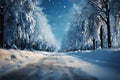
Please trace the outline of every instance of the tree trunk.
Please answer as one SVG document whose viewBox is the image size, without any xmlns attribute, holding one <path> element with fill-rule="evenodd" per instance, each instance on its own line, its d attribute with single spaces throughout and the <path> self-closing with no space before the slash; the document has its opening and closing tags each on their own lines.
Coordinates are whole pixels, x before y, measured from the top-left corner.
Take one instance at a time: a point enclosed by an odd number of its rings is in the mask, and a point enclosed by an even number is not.
<svg viewBox="0 0 120 80">
<path fill-rule="evenodd" d="M 102 30 L 103 25 L 101 25 L 100 32 L 100 36 L 101 44 L 101 48 L 103 48 L 103 28 Z"/>
<path fill-rule="evenodd" d="M 111 46 L 111 31 L 110 26 L 111 28 L 110 23 L 110 16 L 109 15 L 110 11 L 108 11 L 106 15 L 107 19 L 107 23 L 106 21 L 107 27 L 107 31 L 108 39 L 107 37 L 108 41 L 108 48 L 111 48 L 112 44 Z"/>
<path fill-rule="evenodd" d="M 96 42 L 94 38 L 93 39 L 93 50 L 96 50 Z"/>
<path fill-rule="evenodd" d="M 4 45 L 4 15 L 3 12 L 4 14 L 3 5 L 0 5 L 0 47 L 2 47 L 3 49 Z"/>
<path fill-rule="evenodd" d="M 110 28 L 110 24 L 107 24 L 107 29 L 108 41 L 108 48 L 111 48 L 112 44 L 111 46 L 111 35 Z"/>
<path fill-rule="evenodd" d="M 106 0 L 105 9 L 106 7 L 106 21 L 107 29 L 107 33 L 108 39 L 107 37 L 108 43 L 108 48 L 111 48 L 112 44 L 111 46 L 111 31 L 110 26 L 111 28 L 110 23 L 110 4 L 109 0 Z"/>
</svg>

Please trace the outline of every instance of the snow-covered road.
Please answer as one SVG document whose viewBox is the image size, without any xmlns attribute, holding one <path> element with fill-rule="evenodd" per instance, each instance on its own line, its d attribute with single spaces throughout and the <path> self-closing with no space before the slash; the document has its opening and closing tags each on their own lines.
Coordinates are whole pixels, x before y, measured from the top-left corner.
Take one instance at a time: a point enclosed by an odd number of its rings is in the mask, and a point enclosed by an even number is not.
<svg viewBox="0 0 120 80">
<path fill-rule="evenodd" d="M 55 53 L 49 54 L 51 53 L 47 53 L 43 54 L 46 56 L 39 60 L 39 62 L 33 64 L 29 64 L 26 66 L 20 69 L 13 71 L 9 73 L 4 76 L 1 77 L 0 80 L 120 80 L 120 72 L 111 68 L 107 67 L 98 66 L 98 65 L 91 63 L 85 61 L 76 57 L 73 57 L 73 56 L 62 53 Z"/>
</svg>

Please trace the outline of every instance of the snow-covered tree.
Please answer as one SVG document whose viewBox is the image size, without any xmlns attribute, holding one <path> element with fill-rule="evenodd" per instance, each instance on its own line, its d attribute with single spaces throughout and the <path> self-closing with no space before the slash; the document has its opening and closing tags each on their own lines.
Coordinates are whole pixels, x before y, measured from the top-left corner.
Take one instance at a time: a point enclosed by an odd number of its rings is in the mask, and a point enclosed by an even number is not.
<svg viewBox="0 0 120 80">
<path fill-rule="evenodd" d="M 96 25 L 98 24 L 97 21 L 95 25 L 94 21 L 95 21 L 98 19 L 93 17 L 98 15 L 96 14 L 98 13 L 95 13 L 93 9 L 92 10 L 91 6 L 87 6 L 86 7 L 87 3 L 86 4 L 84 0 L 81 4 L 77 5 L 74 4 L 73 15 L 73 17 L 72 21 L 69 26 L 69 30 L 68 30 L 64 39 L 63 38 L 62 50 L 80 50 L 93 49 L 93 41 L 94 39 L 97 43 L 97 40 L 99 43 L 99 37 L 94 36 L 93 34 L 96 34 L 97 36 L 97 30 L 100 28 Z M 98 42 L 97 44 L 99 44 Z"/>
<path fill-rule="evenodd" d="M 3 47 L 3 41 L 4 29 L 4 12 L 3 5 L 1 1 L 1 0 L 0 1 L 0 47 Z"/>
<path fill-rule="evenodd" d="M 9 48 L 24 48 L 19 44 L 23 44 L 21 45 L 25 44 L 24 47 L 25 48 L 27 48 L 27 44 L 29 44 L 28 40 L 29 42 L 29 39 L 30 33 L 28 33 L 32 31 L 28 30 L 31 28 L 32 24 L 32 15 L 34 8 L 33 4 L 34 6 L 35 4 L 33 0 L 4 0 L 6 1 L 2 0 L 3 1 L 4 13 L 4 47 Z"/>
<path fill-rule="evenodd" d="M 120 29 L 116 29 L 117 23 L 116 22 L 119 17 L 115 15 L 119 15 L 119 10 L 120 12 L 119 5 L 120 0 L 95 0 L 97 1 L 93 0 L 88 0 L 88 2 L 93 6 L 93 10 L 94 8 L 97 12 L 98 11 L 100 17 L 103 22 L 105 28 L 106 25 L 107 32 L 106 30 L 107 34 L 107 39 L 108 45 L 107 43 L 108 47 L 109 48 L 114 47 L 118 47 L 117 42 L 120 42 L 114 37 L 116 37 L 115 32 L 117 33 L 119 30 Z"/>
<path fill-rule="evenodd" d="M 34 31 L 32 35 L 32 40 L 31 40 L 34 47 L 34 49 L 41 50 L 43 50 L 46 51 L 44 50 L 51 51 L 55 50 L 56 46 L 55 48 L 56 45 L 57 47 L 55 38 L 51 31 L 50 26 L 48 23 L 47 19 L 46 18 L 46 17 L 42 11 L 42 8 L 36 7 L 35 11 L 37 12 L 34 13 L 35 25 Z"/>
<path fill-rule="evenodd" d="M 42 11 L 42 7 L 41 9 L 40 6 L 41 0 L 0 0 L 1 5 L 3 8 L 3 14 L 4 12 L 2 19 L 3 22 L 1 27 L 3 27 L 3 31 L 0 35 L 2 35 L 3 36 L 1 40 L 2 41 L 4 41 L 0 43 L 5 45 L 1 45 L 5 48 L 7 48 L 30 49 L 30 50 L 34 48 L 34 49 L 41 50 L 45 50 L 52 51 L 56 49 L 56 44 L 53 44 L 56 42 L 54 36 L 51 31 L 50 29 L 50 25 L 49 25 L 45 16 Z M 40 47 L 41 46 L 43 47 Z"/>
<path fill-rule="evenodd" d="M 119 28 L 118 26 L 116 30 L 115 27 L 119 25 L 120 20 L 119 15 L 119 10 L 118 6 L 116 9 L 116 5 L 117 7 L 119 3 L 119 0 L 114 1 L 110 0 L 84 0 L 80 3 L 74 4 L 73 14 L 73 18 L 69 26 L 69 28 L 63 40 L 61 48 L 66 51 L 73 50 L 82 50 L 106 48 L 115 47 L 119 47 L 119 42 L 120 38 L 117 36 L 120 36 L 120 34 L 116 35 L 113 33 L 115 33 L 117 29 L 119 33 Z M 117 16 L 116 21 L 113 16 L 113 15 Z M 110 6 L 114 5 L 113 6 L 113 7 Z M 114 26 L 112 25 L 113 23 L 114 25 Z M 117 10 L 114 10 L 115 9 Z"/>
<path fill-rule="evenodd" d="M 120 5 L 119 7 L 120 0 L 111 0 L 111 5 L 110 3 L 111 7 L 110 5 L 111 12 L 110 10 L 111 16 L 111 25 L 113 29 L 112 34 L 113 35 L 112 38 L 113 43 L 112 44 L 113 47 L 120 47 Z"/>
<path fill-rule="evenodd" d="M 99 12 L 99 15 L 101 18 L 105 23 L 107 27 L 107 35 L 108 39 L 107 37 L 108 44 L 108 47 L 111 48 L 112 46 L 111 36 L 111 32 L 110 19 L 110 0 L 99 0 L 93 1 L 95 0 L 89 0 L 89 2 L 93 7 L 93 8 Z"/>
</svg>

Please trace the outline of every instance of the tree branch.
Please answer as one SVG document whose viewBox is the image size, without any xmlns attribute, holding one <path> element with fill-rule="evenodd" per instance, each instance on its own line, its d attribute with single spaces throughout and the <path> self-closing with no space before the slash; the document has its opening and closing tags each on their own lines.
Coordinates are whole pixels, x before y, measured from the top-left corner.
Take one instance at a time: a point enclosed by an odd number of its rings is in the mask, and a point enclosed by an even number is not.
<svg viewBox="0 0 120 80">
<path fill-rule="evenodd" d="M 89 0 L 89 2 L 88 3 L 92 5 L 95 10 L 105 13 L 107 13 L 105 11 L 94 2 Z M 95 8 L 96 8 L 97 9 L 95 9 Z"/>
<path fill-rule="evenodd" d="M 104 17 L 100 14 L 99 15 L 106 24 L 107 24 L 107 22 Z"/>
</svg>

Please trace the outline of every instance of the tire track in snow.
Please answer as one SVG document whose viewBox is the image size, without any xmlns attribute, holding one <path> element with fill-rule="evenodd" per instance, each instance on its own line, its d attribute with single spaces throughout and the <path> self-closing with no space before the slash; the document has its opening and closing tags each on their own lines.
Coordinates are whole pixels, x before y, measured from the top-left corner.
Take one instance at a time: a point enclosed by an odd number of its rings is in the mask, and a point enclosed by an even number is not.
<svg viewBox="0 0 120 80">
<path fill-rule="evenodd" d="M 23 68 L 19 70 L 15 71 L 11 73 L 9 73 L 1 78 L 0 79 L 1 80 L 97 80 L 96 78 L 91 76 L 84 72 L 79 68 L 74 67 L 70 66 L 71 65 L 77 64 L 74 62 L 76 61 L 72 61 L 71 63 L 71 58 L 72 60 L 75 58 L 71 56 L 56 54 L 58 55 L 52 54 L 54 55 L 50 55 L 40 60 L 39 63 L 35 64 L 30 64 Z M 69 63 L 70 65 L 68 65 Z"/>
</svg>

